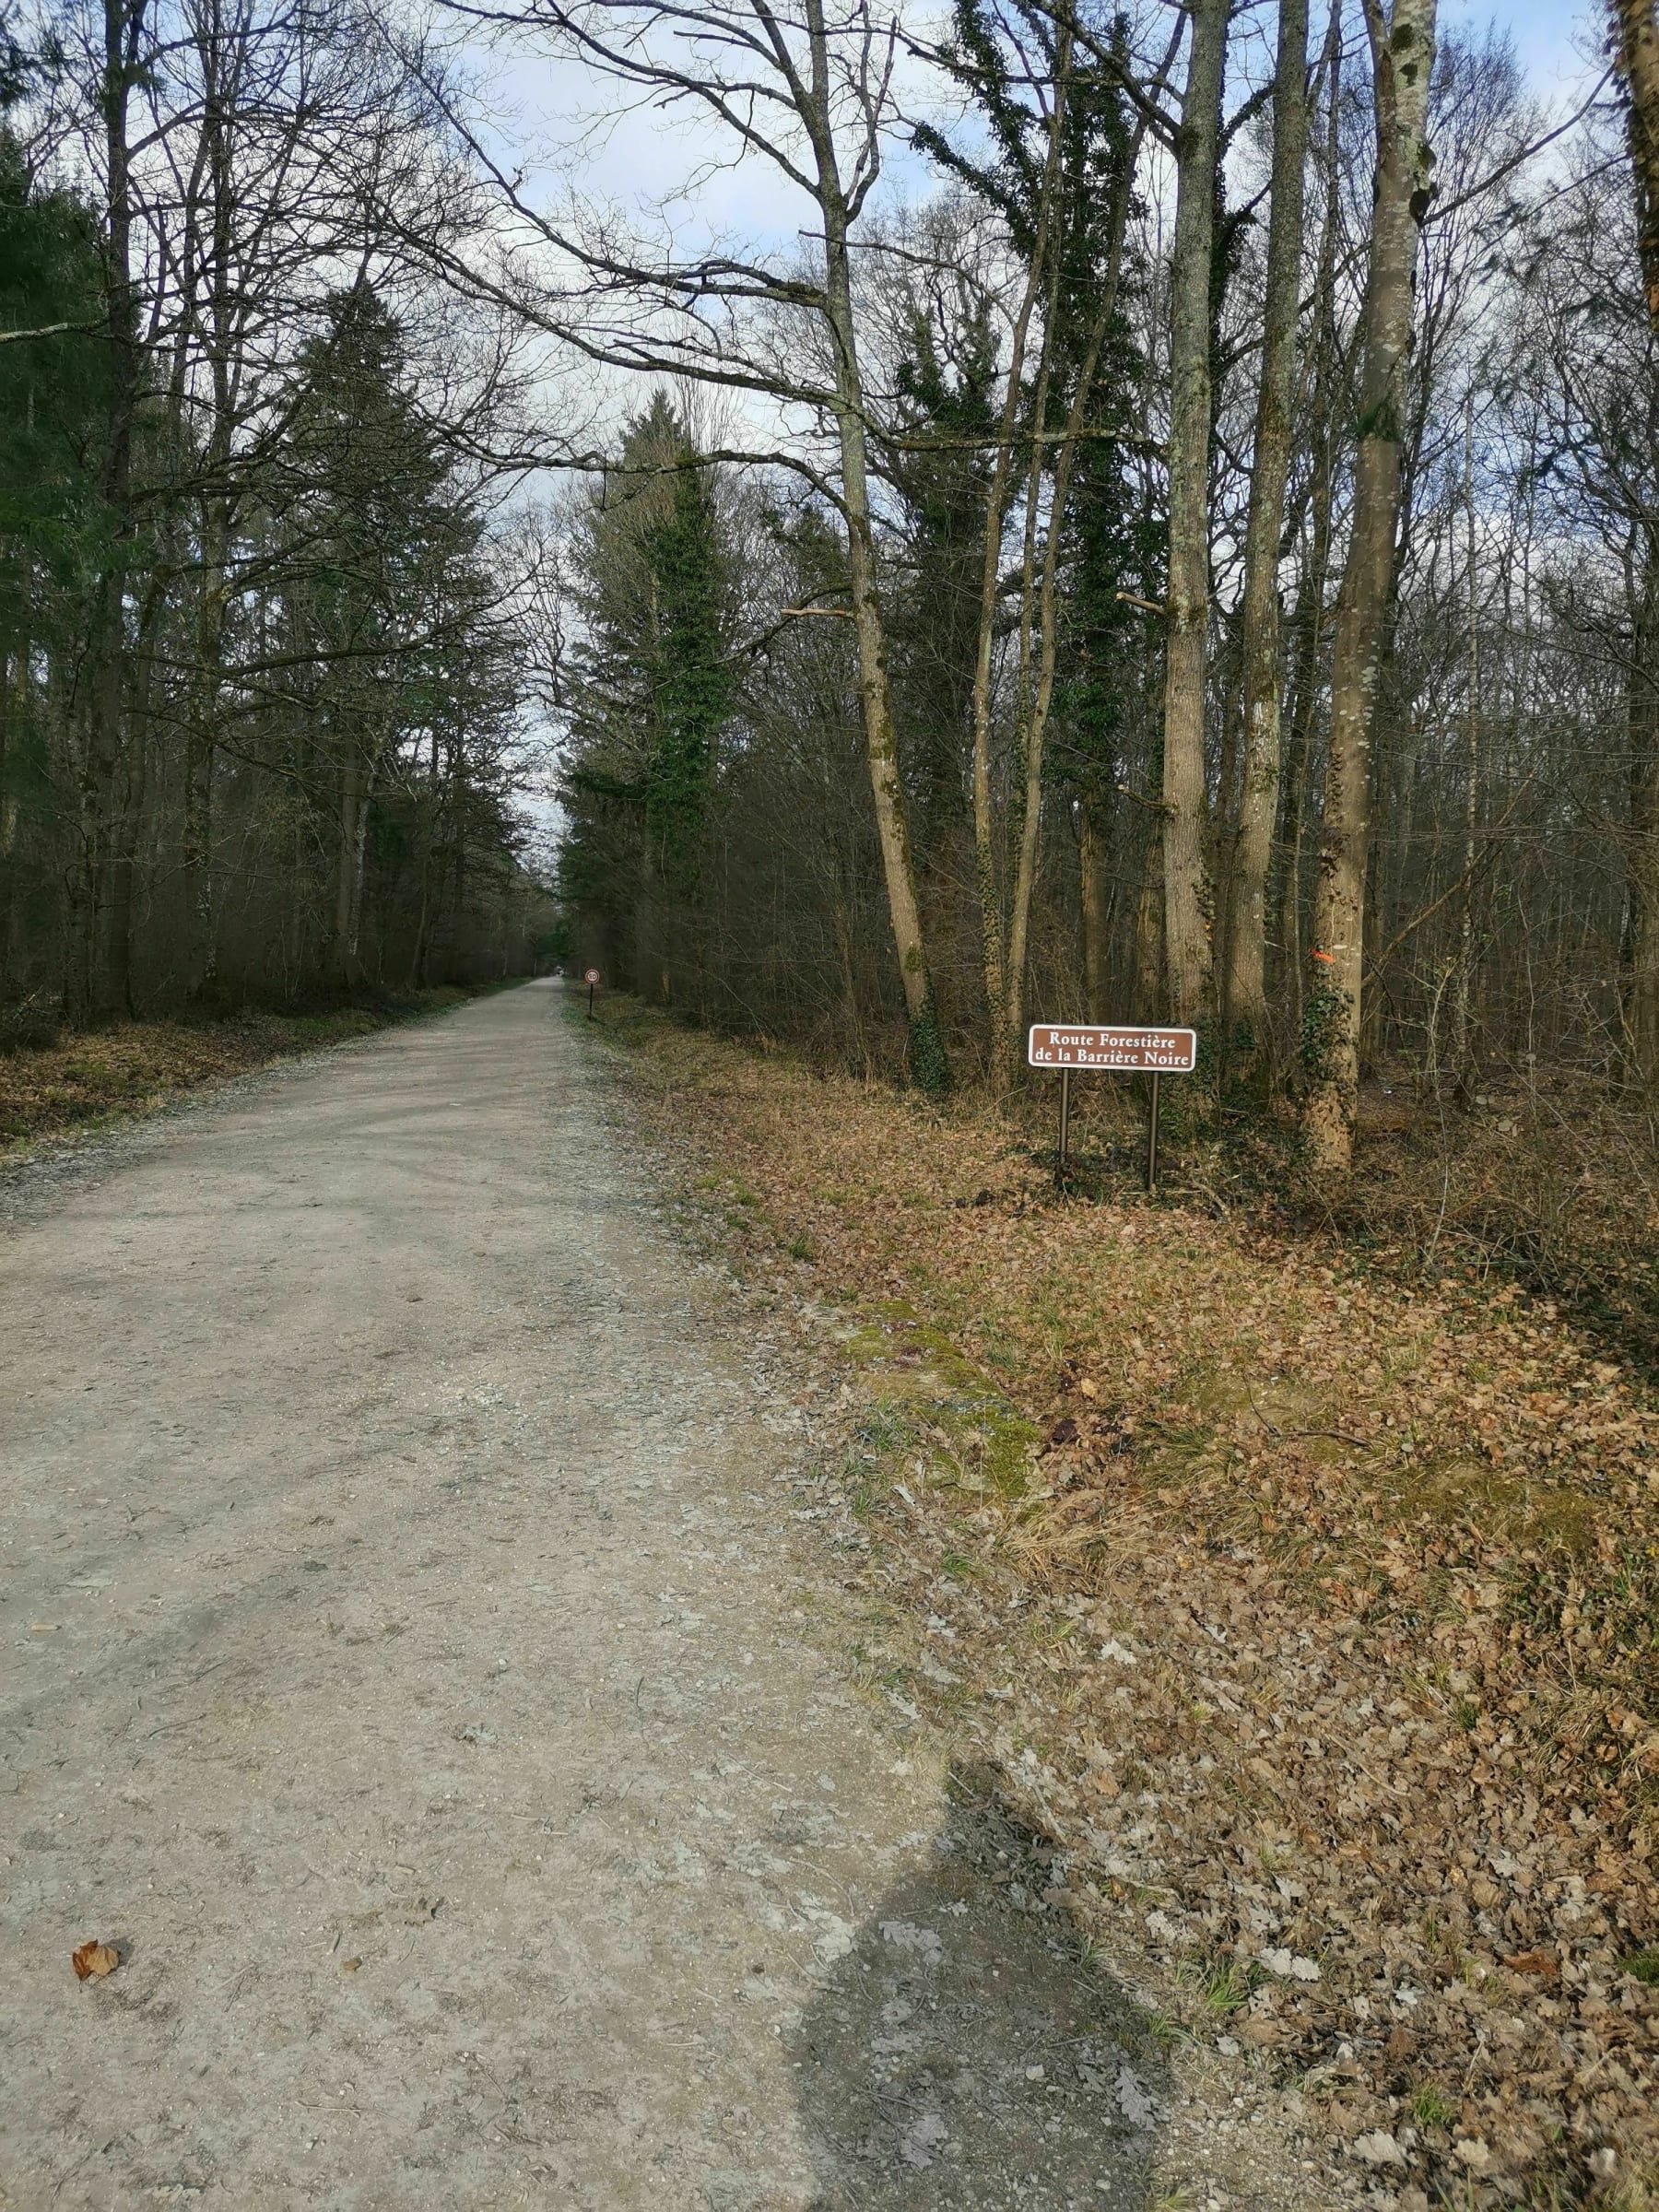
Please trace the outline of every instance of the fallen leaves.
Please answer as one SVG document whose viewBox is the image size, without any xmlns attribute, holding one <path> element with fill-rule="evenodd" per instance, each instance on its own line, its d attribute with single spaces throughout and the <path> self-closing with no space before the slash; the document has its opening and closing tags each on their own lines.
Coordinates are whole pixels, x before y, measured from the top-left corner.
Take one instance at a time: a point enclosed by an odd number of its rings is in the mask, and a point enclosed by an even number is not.
<svg viewBox="0 0 1659 2212">
<path fill-rule="evenodd" d="M 402 1016 L 463 1001 L 469 994 L 457 987 L 408 993 L 371 1007 L 336 1007 L 309 1015 L 245 1011 L 227 1020 L 210 1022 L 128 1021 L 0 1053 L 0 1154 L 11 1146 L 109 1115 L 148 1112 L 171 1095 L 254 1068 L 284 1056 L 371 1032 Z"/>
<path fill-rule="evenodd" d="M 1533 1950 L 1505 1958 L 1501 1962 L 1510 1971 L 1530 1977 L 1554 1979 L 1559 1972 L 1559 1962 L 1553 1954 L 1540 1950 Z"/>
<path fill-rule="evenodd" d="M 1373 2131 L 1358 2136 L 1353 2144 L 1354 2154 L 1365 2165 L 1375 2168 L 1391 2166 L 1404 2168 L 1406 2163 L 1406 2154 L 1393 2136 L 1383 2131 Z"/>
<path fill-rule="evenodd" d="M 77 1979 L 83 1982 L 106 1978 L 117 1969 L 121 1962 L 119 1952 L 115 1947 L 95 1939 L 88 1939 L 77 1947 L 72 1954 L 71 1962 Z"/>
<path fill-rule="evenodd" d="M 1260 1965 L 1271 1974 L 1281 1979 L 1317 1983 L 1321 1979 L 1320 1969 L 1312 1959 L 1295 1954 L 1286 1947 L 1270 1947 L 1263 1950 L 1259 1955 Z"/>
<path fill-rule="evenodd" d="M 819 1297 L 855 1305 L 901 1299 L 1038 1427 L 1041 1477 L 1000 1496 L 904 1459 L 906 1512 L 887 1513 L 870 1485 L 853 1544 L 863 1577 L 950 1629 L 952 1665 L 1016 1804 L 1067 1855 L 1066 1895 L 1103 1900 L 1180 1975 L 1219 1957 L 1235 1997 L 1228 2039 L 1264 2052 L 1288 2079 L 1326 2079 L 1329 2125 L 1356 2157 L 1477 2206 L 1512 2201 L 1521 2174 L 1577 2202 L 1611 2144 L 1623 2162 L 1659 2156 L 1659 1424 L 1650 1392 L 1547 1306 L 1477 1279 L 1401 1280 L 1327 1239 L 1169 1206 L 1055 1204 L 1014 1127 L 988 1112 L 923 1112 L 905 1099 L 653 1024 L 633 1040 L 674 1072 L 662 1140 L 748 1203 L 718 1209 L 717 1247 L 765 1286 L 793 1236 L 808 1238 Z"/>
</svg>

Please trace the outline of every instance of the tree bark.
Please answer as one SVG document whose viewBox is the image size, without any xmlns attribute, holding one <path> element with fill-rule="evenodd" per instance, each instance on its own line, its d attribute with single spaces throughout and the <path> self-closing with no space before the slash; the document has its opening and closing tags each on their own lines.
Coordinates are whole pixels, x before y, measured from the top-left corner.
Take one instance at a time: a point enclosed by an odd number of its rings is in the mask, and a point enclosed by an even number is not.
<svg viewBox="0 0 1659 2212">
<path fill-rule="evenodd" d="M 1659 562 L 1650 543 L 1645 549 L 1633 594 L 1630 657 L 1626 683 L 1630 771 L 1630 805 L 1620 1000 L 1626 1083 L 1632 1091 L 1650 1098 L 1659 1084 Z"/>
<path fill-rule="evenodd" d="M 1099 1024 L 1108 1020 L 1109 956 L 1112 901 L 1108 879 L 1110 851 L 1108 826 L 1100 818 L 1100 808 L 1086 799 L 1082 802 L 1079 847 L 1080 908 L 1087 1019 Z"/>
<path fill-rule="evenodd" d="M 1003 533 L 1008 508 L 1014 438 L 1030 325 L 1048 266 L 1048 245 L 1073 42 L 1072 24 L 1062 21 L 1056 43 L 1055 83 L 1036 232 L 1023 294 L 1014 324 L 991 488 L 987 498 L 972 701 L 972 774 L 976 878 L 990 1044 L 994 1064 L 1005 1028 L 1006 971 L 1003 907 L 995 846 L 991 758 L 993 669 Z"/>
<path fill-rule="evenodd" d="M 1614 61 L 1626 95 L 1626 124 L 1637 203 L 1639 248 L 1649 320 L 1659 332 L 1659 27 L 1654 0 L 1609 0 Z"/>
<path fill-rule="evenodd" d="M 1249 1030 L 1251 1053 L 1259 1053 L 1266 1035 L 1266 891 L 1281 770 L 1279 548 L 1291 448 L 1308 128 L 1307 0 L 1281 0 L 1274 105 L 1274 141 L 1264 316 L 1264 349 L 1255 425 L 1246 540 L 1242 621 L 1243 746 L 1237 839 L 1231 875 L 1221 1008 L 1225 1028 L 1237 1021 Z"/>
<path fill-rule="evenodd" d="M 1659 743 L 1655 743 L 1654 650 L 1655 557 L 1650 532 L 1634 629 L 1633 665 L 1630 680 L 1631 783 L 1630 844 L 1626 865 L 1626 964 L 1622 1008 L 1627 1071 L 1631 1085 L 1651 1099 L 1659 1088 Z M 1641 268 L 1651 331 L 1659 339 L 1659 29 L 1654 0 L 1609 0 L 1614 56 L 1626 96 L 1626 123 L 1636 203 Z"/>
<path fill-rule="evenodd" d="M 1400 459 L 1417 245 L 1429 203 L 1430 155 L 1424 135 L 1434 49 L 1436 0 L 1395 0 L 1386 21 L 1378 0 L 1368 0 L 1377 134 L 1371 251 L 1365 302 L 1359 431 L 1348 556 L 1336 614 L 1330 735 L 1312 948 L 1315 968 L 1302 1025 L 1307 1086 L 1302 1124 L 1312 1166 L 1325 1178 L 1345 1173 L 1350 1165 L 1359 1087 L 1366 865 L 1370 826 L 1371 754 L 1400 502 Z"/>
<path fill-rule="evenodd" d="M 146 0 L 103 0 L 103 88 L 106 212 L 104 247 L 105 327 L 109 363 L 106 431 L 99 489 L 112 522 L 113 543 L 96 588 L 88 660 L 89 678 L 81 709 L 83 733 L 76 767 L 75 846 L 69 873 L 63 994 L 65 1017 L 73 1025 L 83 1023 L 101 1006 L 104 893 L 110 858 L 113 792 L 123 737 L 126 665 L 125 597 L 129 549 L 132 542 L 132 444 L 138 381 L 135 296 L 132 272 L 132 194 L 129 170 L 128 115 Z"/>
<path fill-rule="evenodd" d="M 7 772 L 12 727 L 19 705 L 27 697 L 29 659 L 26 641 L 13 657 L 0 650 L 0 1005 L 10 994 L 12 935 L 16 869 L 15 859 L 20 808 Z M 14 693 L 13 665 L 18 671 Z"/>
<path fill-rule="evenodd" d="M 333 962 L 335 980 L 348 985 L 358 981 L 358 921 L 363 843 L 364 796 L 361 761 L 355 744 L 349 743 L 342 767 L 336 847 Z"/>
<path fill-rule="evenodd" d="M 206 92 L 203 131 L 209 263 L 204 322 L 212 412 L 203 466 L 204 484 L 200 510 L 200 581 L 197 606 L 197 669 L 187 742 L 183 849 L 187 914 L 187 971 L 189 991 L 212 991 L 217 983 L 218 922 L 215 905 L 213 797 L 227 617 L 227 591 L 233 532 L 233 497 L 229 483 L 235 406 L 231 358 L 237 343 L 237 312 L 232 285 L 233 222 L 237 184 L 231 142 L 236 71 L 219 7 L 206 10 L 198 33 Z"/>
<path fill-rule="evenodd" d="M 1465 886 L 1460 904 L 1458 952 L 1453 987 L 1451 1049 L 1453 1083 L 1460 1100 L 1467 1104 L 1475 1088 L 1471 1036 L 1471 1005 L 1475 947 L 1476 860 L 1480 774 L 1481 647 L 1477 527 L 1474 486 L 1473 396 L 1466 395 L 1465 423 L 1465 507 L 1467 612 L 1467 662 L 1465 706 L 1465 782 L 1464 794 L 1462 865 Z"/>
<path fill-rule="evenodd" d="M 130 722 L 124 747 L 124 786 L 112 830 L 107 1006 L 135 1018 L 139 1011 L 135 986 L 135 939 L 141 873 L 148 857 L 146 841 L 148 757 L 157 638 L 164 612 L 165 596 L 160 576 L 153 575 L 137 619 L 125 695 Z"/>
<path fill-rule="evenodd" d="M 1161 957 L 1166 940 L 1162 916 L 1163 885 L 1161 817 L 1155 817 L 1147 837 L 1135 920 L 1135 1014 L 1142 1021 L 1155 1020 L 1166 999 L 1165 982 Z"/>
<path fill-rule="evenodd" d="M 1167 990 L 1171 1018 L 1183 1022 L 1199 1012 L 1207 995 L 1211 965 L 1206 859 L 1205 698 L 1209 586 L 1208 484 L 1212 408 L 1210 299 L 1220 110 L 1230 0 L 1194 0 L 1192 40 L 1178 147 L 1178 192 L 1171 276 L 1171 415 L 1169 450 L 1169 614 L 1162 783 Z"/>
<path fill-rule="evenodd" d="M 920 1088 L 937 1095 L 948 1088 L 950 1077 L 921 922 L 905 798 L 899 772 L 884 622 L 877 588 L 877 563 L 868 482 L 866 411 L 855 337 L 849 247 L 849 213 L 840 181 L 831 121 L 828 36 L 821 0 L 806 0 L 812 73 L 810 120 L 824 227 L 826 313 L 833 347 L 841 500 L 847 529 L 850 596 L 858 649 L 862 716 L 888 901 L 908 1018 L 910 1073 Z"/>
<path fill-rule="evenodd" d="M 1333 0 L 1326 44 L 1326 125 L 1323 167 L 1326 196 L 1315 282 L 1313 385 L 1311 407 L 1312 451 L 1308 502 L 1310 533 L 1306 562 L 1299 581 L 1289 700 L 1289 743 L 1282 765 L 1277 907 L 1280 975 L 1290 1037 L 1300 1036 L 1305 977 L 1302 951 L 1302 861 L 1312 727 L 1318 693 L 1318 670 L 1326 620 L 1325 595 L 1330 573 L 1335 480 L 1335 396 L 1341 368 L 1335 317 L 1335 290 L 1339 219 L 1342 0 Z"/>
</svg>

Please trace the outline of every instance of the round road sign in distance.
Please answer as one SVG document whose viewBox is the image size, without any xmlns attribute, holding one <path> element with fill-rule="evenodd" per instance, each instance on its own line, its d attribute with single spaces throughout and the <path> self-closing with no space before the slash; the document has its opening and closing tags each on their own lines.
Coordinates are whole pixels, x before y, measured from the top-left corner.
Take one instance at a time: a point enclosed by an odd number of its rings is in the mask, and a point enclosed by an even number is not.
<svg viewBox="0 0 1659 2212">
<path fill-rule="evenodd" d="M 584 981 L 588 986 L 596 986 L 601 980 L 600 973 L 596 969 L 590 969 L 585 972 Z"/>
</svg>

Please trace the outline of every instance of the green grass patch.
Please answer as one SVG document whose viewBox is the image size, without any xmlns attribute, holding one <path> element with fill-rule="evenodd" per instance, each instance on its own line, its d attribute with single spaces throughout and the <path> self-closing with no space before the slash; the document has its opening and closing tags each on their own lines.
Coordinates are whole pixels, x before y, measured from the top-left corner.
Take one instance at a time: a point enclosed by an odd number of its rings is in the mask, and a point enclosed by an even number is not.
<svg viewBox="0 0 1659 2212">
<path fill-rule="evenodd" d="M 1418 2088 L 1410 2099 L 1409 2109 L 1415 2124 L 1420 2129 L 1450 2129 L 1459 2117 L 1460 2109 L 1434 2084 L 1425 2084 Z"/>
</svg>

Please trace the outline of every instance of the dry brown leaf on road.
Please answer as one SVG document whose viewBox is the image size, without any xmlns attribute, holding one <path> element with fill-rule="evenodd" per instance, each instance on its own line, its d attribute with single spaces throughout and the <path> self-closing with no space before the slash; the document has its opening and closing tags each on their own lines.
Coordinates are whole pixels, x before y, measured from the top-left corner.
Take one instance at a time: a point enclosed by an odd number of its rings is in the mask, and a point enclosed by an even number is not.
<svg viewBox="0 0 1659 2212">
<path fill-rule="evenodd" d="M 100 1979 L 112 1974 L 120 1964 L 120 1955 L 115 1947 L 89 1938 L 72 1953 L 72 1964 L 78 1980 Z"/>
</svg>

